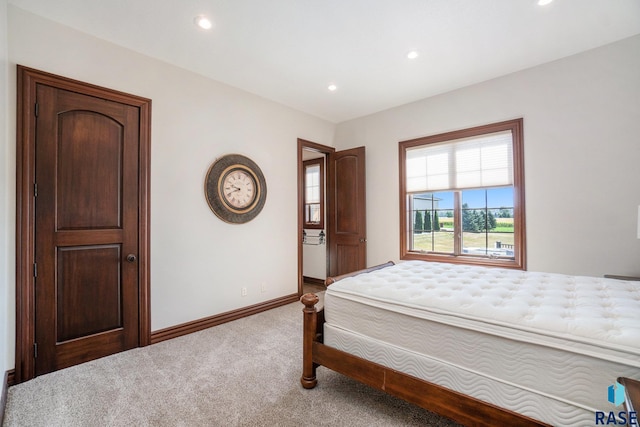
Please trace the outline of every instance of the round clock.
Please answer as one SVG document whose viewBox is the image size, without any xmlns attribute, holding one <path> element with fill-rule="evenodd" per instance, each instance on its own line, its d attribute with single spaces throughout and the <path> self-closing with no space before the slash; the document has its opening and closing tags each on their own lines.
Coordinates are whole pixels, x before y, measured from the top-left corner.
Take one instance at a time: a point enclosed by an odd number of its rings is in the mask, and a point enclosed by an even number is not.
<svg viewBox="0 0 640 427">
<path fill-rule="evenodd" d="M 257 216 L 262 209 L 266 200 L 266 182 L 262 172 L 255 162 L 244 156 L 236 154 L 230 154 L 217 159 L 210 167 L 205 180 L 205 196 L 212 211 L 223 221 L 236 224 L 248 222 Z"/>
</svg>

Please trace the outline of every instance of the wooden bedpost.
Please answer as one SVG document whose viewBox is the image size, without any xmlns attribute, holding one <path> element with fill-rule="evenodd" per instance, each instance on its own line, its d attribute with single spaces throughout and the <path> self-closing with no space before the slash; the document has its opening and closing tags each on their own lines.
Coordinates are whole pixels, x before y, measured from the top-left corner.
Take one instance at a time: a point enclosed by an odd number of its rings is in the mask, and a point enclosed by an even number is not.
<svg viewBox="0 0 640 427">
<path fill-rule="evenodd" d="M 313 345 L 317 331 L 317 311 L 315 306 L 319 300 L 318 296 L 311 293 L 307 293 L 301 297 L 301 301 L 304 305 L 303 313 L 303 371 L 301 379 L 301 383 L 304 388 L 310 389 L 315 387 L 317 383 L 316 374 L 316 365 L 313 361 Z"/>
</svg>

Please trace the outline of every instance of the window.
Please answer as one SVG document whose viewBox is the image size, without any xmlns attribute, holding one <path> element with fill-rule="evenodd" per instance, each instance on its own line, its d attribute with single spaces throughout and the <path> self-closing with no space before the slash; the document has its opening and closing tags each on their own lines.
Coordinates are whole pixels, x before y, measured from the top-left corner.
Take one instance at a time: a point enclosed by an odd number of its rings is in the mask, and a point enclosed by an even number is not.
<svg viewBox="0 0 640 427">
<path fill-rule="evenodd" d="M 318 159 L 308 160 L 303 162 L 304 170 L 304 187 L 305 191 L 304 196 L 304 221 L 303 228 L 310 229 L 324 229 L 324 162 L 322 157 Z"/>
<path fill-rule="evenodd" d="M 399 142 L 400 178 L 401 258 L 496 266 L 525 269 L 525 235 L 522 119 L 509 121 L 406 141 Z"/>
</svg>

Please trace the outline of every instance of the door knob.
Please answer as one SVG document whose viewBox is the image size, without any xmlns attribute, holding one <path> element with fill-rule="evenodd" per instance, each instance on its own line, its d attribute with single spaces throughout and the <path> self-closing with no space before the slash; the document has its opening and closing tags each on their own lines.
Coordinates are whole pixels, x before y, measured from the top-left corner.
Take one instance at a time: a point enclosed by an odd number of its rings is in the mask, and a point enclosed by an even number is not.
<svg viewBox="0 0 640 427">
<path fill-rule="evenodd" d="M 136 260 L 136 256 L 133 254 L 129 254 L 128 256 L 127 254 L 126 260 L 131 263 L 135 262 Z"/>
<path fill-rule="evenodd" d="M 365 243 L 367 240 L 364 238 L 360 238 L 360 243 Z"/>
</svg>

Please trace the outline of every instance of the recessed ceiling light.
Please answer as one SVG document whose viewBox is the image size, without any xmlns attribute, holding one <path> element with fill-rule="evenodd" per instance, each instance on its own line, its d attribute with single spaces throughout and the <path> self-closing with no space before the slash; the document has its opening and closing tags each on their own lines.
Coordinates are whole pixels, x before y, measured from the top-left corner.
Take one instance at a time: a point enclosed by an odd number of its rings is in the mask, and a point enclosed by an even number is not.
<svg viewBox="0 0 640 427">
<path fill-rule="evenodd" d="M 538 0 L 538 5 L 542 6 L 550 4 L 553 0 Z"/>
<path fill-rule="evenodd" d="M 327 87 L 329 91 L 333 92 L 337 90 L 337 85 L 333 84 L 331 84 Z"/>
<path fill-rule="evenodd" d="M 419 55 L 417 51 L 413 50 L 407 53 L 407 58 L 410 59 L 416 59 Z"/>
<path fill-rule="evenodd" d="M 194 18 L 194 23 L 197 25 L 201 28 L 206 30 L 211 29 L 213 25 L 211 20 L 206 17 L 206 16 L 202 15 L 199 15 Z"/>
</svg>

